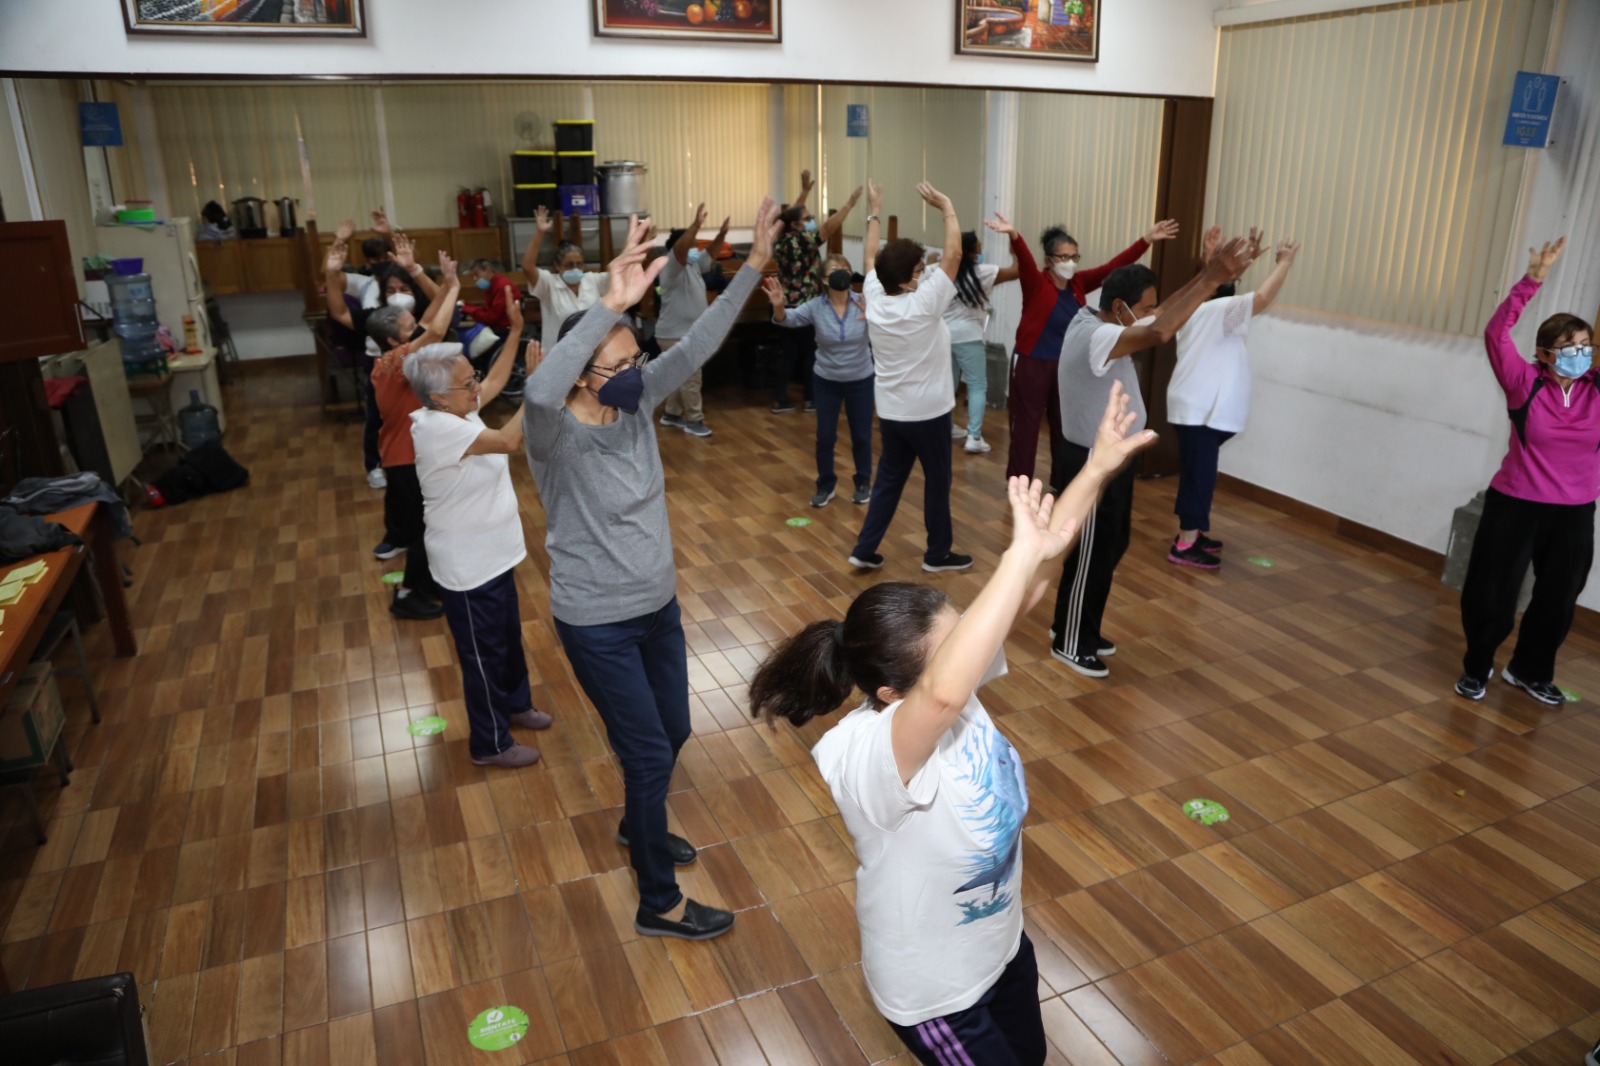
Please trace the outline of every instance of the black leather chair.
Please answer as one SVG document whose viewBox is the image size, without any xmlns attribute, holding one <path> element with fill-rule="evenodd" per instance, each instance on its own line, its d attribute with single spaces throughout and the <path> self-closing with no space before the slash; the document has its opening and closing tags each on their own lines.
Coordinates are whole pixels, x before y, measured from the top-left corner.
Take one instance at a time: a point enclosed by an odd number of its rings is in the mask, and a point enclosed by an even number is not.
<svg viewBox="0 0 1600 1066">
<path fill-rule="evenodd" d="M 0 999 L 0 1057 L 9 1066 L 149 1066 L 137 986 L 130 972 L 13 993 Z"/>
</svg>

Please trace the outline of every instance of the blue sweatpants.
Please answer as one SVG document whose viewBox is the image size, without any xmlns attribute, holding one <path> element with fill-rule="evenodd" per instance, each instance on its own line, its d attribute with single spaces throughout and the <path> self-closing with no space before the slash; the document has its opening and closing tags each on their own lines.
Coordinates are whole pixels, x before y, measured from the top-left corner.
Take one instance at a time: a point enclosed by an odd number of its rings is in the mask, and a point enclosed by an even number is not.
<svg viewBox="0 0 1600 1066">
<path fill-rule="evenodd" d="M 919 1062 L 932 1066 L 1038 1066 L 1045 1061 L 1047 1049 L 1038 996 L 1038 970 L 1033 945 L 1024 932 L 1016 954 L 997 980 L 972 1007 L 911 1026 L 889 1023 Z"/>
<path fill-rule="evenodd" d="M 458 591 L 440 588 L 441 599 L 461 664 L 469 727 L 469 753 L 476 758 L 488 758 L 512 746 L 509 715 L 529 710 L 533 705 L 520 625 L 520 614 L 513 567 L 472 590 Z"/>
</svg>

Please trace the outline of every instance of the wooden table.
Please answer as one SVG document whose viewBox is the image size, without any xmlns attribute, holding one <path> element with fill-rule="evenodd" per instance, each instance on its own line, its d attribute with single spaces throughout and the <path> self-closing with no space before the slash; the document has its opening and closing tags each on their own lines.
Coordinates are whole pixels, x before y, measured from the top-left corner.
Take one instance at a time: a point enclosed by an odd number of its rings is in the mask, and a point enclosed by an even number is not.
<svg viewBox="0 0 1600 1066">
<path fill-rule="evenodd" d="M 60 523 L 80 536 L 86 543 L 68 546 L 42 556 L 50 569 L 44 578 L 29 587 L 19 602 L 3 608 L 4 620 L 0 624 L 0 714 L 50 622 L 80 572 L 86 550 L 90 551 L 118 656 L 133 656 L 137 649 L 125 598 L 120 569 L 112 541 L 109 519 L 101 504 L 93 502 L 43 517 L 48 521 Z M 7 566 L 5 570 L 31 562 L 35 557 Z"/>
</svg>

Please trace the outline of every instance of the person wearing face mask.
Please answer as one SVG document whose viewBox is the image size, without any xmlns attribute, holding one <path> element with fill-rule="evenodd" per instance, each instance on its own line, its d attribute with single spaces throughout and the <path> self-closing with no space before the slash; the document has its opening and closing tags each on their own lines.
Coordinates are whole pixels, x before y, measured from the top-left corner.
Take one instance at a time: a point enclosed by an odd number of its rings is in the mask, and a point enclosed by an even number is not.
<svg viewBox="0 0 1600 1066">
<path fill-rule="evenodd" d="M 1232 239 L 1216 251 L 1198 274 L 1158 307 L 1157 277 L 1150 268 L 1138 263 L 1116 269 L 1106 278 L 1100 292 L 1100 310 L 1080 308 L 1065 331 L 1056 371 L 1064 442 L 1056 463 L 1058 475 L 1070 481 L 1088 462 L 1099 422 L 1112 391 L 1119 383 L 1136 417 L 1129 433 L 1143 431 L 1148 417 L 1132 355 L 1170 341 L 1218 286 L 1242 274 L 1249 264 L 1250 252 L 1242 238 Z M 1134 471 L 1128 468 L 1107 483 L 1102 497 L 1065 562 L 1056 600 L 1051 655 L 1085 677 L 1105 677 L 1110 672 L 1103 660 L 1115 654 L 1115 645 L 1103 636 L 1102 623 L 1115 569 L 1130 543 Z"/>
<path fill-rule="evenodd" d="M 1253 293 L 1235 295 L 1236 278 L 1220 286 L 1178 332 L 1176 362 L 1167 391 L 1167 415 L 1176 436 L 1181 463 L 1175 507 L 1179 530 L 1166 556 L 1172 564 L 1206 570 L 1220 569 L 1223 542 L 1210 538 L 1210 510 L 1216 484 L 1220 447 L 1246 427 L 1250 397 L 1250 371 L 1245 339 L 1253 319 L 1269 310 L 1286 278 L 1301 246 L 1290 237 L 1278 243 L 1274 269 Z M 1204 234 L 1202 258 L 1208 261 L 1221 237 L 1221 227 L 1214 226 Z M 1263 253 L 1261 230 L 1252 227 L 1246 257 L 1252 262 Z"/>
<path fill-rule="evenodd" d="M 944 316 L 950 331 L 952 352 L 952 372 L 957 384 L 966 381 L 968 414 L 966 426 L 953 425 L 952 440 L 965 439 L 964 451 L 970 454 L 985 454 L 991 448 L 981 435 L 987 397 L 987 355 L 984 339 L 993 289 L 998 284 L 1019 278 L 1019 267 L 1015 260 L 1006 268 L 984 263 L 982 244 L 975 230 L 962 233 L 961 261 L 955 276 L 956 299 L 951 302 Z"/>
<path fill-rule="evenodd" d="M 854 279 L 848 260 L 841 255 L 831 255 L 823 262 L 828 291 L 790 310 L 777 278 L 764 278 L 764 288 L 772 309 L 773 322 L 785 329 L 813 329 L 817 346 L 812 385 L 817 421 L 815 457 L 817 468 L 816 492 L 809 502 L 812 507 L 824 507 L 834 498 L 837 482 L 834 459 L 840 408 L 844 408 L 850 432 L 855 467 L 853 504 L 867 504 L 870 494 L 874 372 L 863 297 L 851 291 Z"/>
<path fill-rule="evenodd" d="M 540 270 L 537 259 L 544 240 L 554 227 L 554 218 L 542 204 L 535 213 L 536 230 L 524 255 L 522 265 L 530 287 L 530 293 L 539 300 L 541 316 L 541 344 L 544 351 L 550 351 L 558 339 L 562 324 L 568 317 L 593 305 L 605 294 L 609 279 L 607 273 L 586 271 L 584 253 L 581 246 L 565 240 L 556 249 L 551 269 Z"/>
<path fill-rule="evenodd" d="M 501 393 L 511 375 L 522 327 L 519 303 L 508 306 L 509 338 L 481 383 L 459 344 L 431 344 L 405 357 L 402 371 L 420 406 L 408 416 L 415 453 L 415 470 L 425 511 L 424 539 L 460 663 L 469 730 L 469 755 L 473 765 L 517 768 L 539 760 L 538 749 L 515 742 L 511 726 L 540 730 L 551 726 L 551 715 L 533 706 L 522 634 L 514 568 L 527 556 L 518 503 L 509 472 L 509 456 L 522 450 L 523 414 L 521 408 L 499 429 L 487 427 L 478 413 Z"/>
<path fill-rule="evenodd" d="M 689 227 L 671 231 L 666 240 L 666 262 L 659 276 L 660 308 L 655 330 L 656 343 L 663 352 L 681 341 L 707 307 L 706 273 L 718 269 L 716 261 L 723 247 L 730 221 L 726 217 L 717 233 L 705 250 L 697 246 L 697 235 L 706 218 L 705 204 L 701 202 Z M 680 429 L 694 437 L 710 437 L 713 431 L 705 424 L 701 392 L 702 370 L 696 369 L 679 388 L 666 397 L 660 422 L 662 426 Z"/>
<path fill-rule="evenodd" d="M 1107 262 L 1094 268 L 1081 268 L 1078 243 L 1060 224 L 1045 229 L 1040 242 L 1047 261 L 1042 271 L 1016 227 L 1005 216 L 998 214 L 984 225 L 1008 237 L 1022 289 L 1023 306 L 1013 351 L 1007 398 L 1010 446 L 1006 475 L 1033 477 L 1041 421 L 1048 421 L 1051 445 L 1051 485 L 1061 484 L 1069 476 L 1059 469 L 1056 457 L 1062 442 L 1062 415 L 1055 387 L 1057 365 L 1068 325 L 1086 303 L 1088 294 L 1098 289 L 1113 270 L 1137 262 L 1154 242 L 1173 238 L 1179 230 L 1175 221 L 1159 222 L 1139 240 Z"/>
<path fill-rule="evenodd" d="M 801 195 L 781 213 L 784 229 L 775 249 L 778 278 L 784 293 L 787 307 L 794 308 L 822 294 L 825 285 L 819 271 L 821 251 L 838 231 L 857 202 L 862 190 L 857 186 L 843 207 L 820 224 L 806 203 L 814 187 L 810 170 L 801 170 Z M 782 349 L 775 368 L 773 413 L 792 413 L 795 408 L 789 397 L 789 385 L 797 367 L 801 373 L 806 413 L 815 409 L 811 369 L 816 347 L 814 332 L 807 327 L 796 327 L 781 334 Z"/>
<path fill-rule="evenodd" d="M 881 186 L 868 182 L 870 212 L 866 229 L 863 293 L 875 366 L 874 396 L 881 436 L 879 465 L 861 530 L 848 560 L 855 568 L 879 569 L 885 562 L 877 550 L 895 514 L 902 491 L 914 465 L 921 464 L 924 476 L 924 519 L 928 541 L 921 568 L 928 573 L 969 569 L 972 557 L 954 552 L 949 502 L 952 479 L 950 431 L 955 392 L 949 370 L 950 339 L 943 315 L 956 293 L 953 279 L 960 262 L 961 230 L 950 199 L 926 182 L 916 186 L 920 198 L 943 214 L 944 226 L 943 255 L 937 266 L 925 267 L 923 246 L 906 238 L 890 241 L 879 251 L 878 217 L 881 206 Z"/>
<path fill-rule="evenodd" d="M 511 322 L 507 309 L 509 302 L 520 301 L 520 293 L 512 282 L 495 271 L 492 263 L 486 259 L 480 258 L 473 261 L 469 266 L 474 286 L 485 295 L 482 305 L 466 304 L 460 310 L 471 319 L 503 335 L 510 329 Z"/>
<path fill-rule="evenodd" d="M 733 914 L 684 898 L 673 869 L 696 861 L 691 843 L 668 832 L 666 797 L 678 753 L 690 732 L 686 646 L 677 597 L 677 582 L 653 409 L 716 353 L 769 263 L 778 229 L 776 205 L 765 198 L 758 207 L 751 252 L 729 286 L 672 347 L 646 365 L 638 332 L 622 324 L 624 313 L 647 293 L 667 261 L 664 256 L 645 266 L 651 247 L 649 223 L 630 219 L 627 242 L 608 266 L 609 284 L 599 303 L 563 322 L 559 340 L 527 382 L 524 409 L 526 451 L 545 511 L 551 615 L 574 675 L 602 718 L 622 770 L 625 809 L 617 841 L 628 848 L 640 895 L 634 929 L 642 935 L 710 939 L 732 928 Z"/>
<path fill-rule="evenodd" d="M 1530 563 L 1536 579 L 1510 661 L 1502 672 L 1502 679 L 1547 705 L 1561 705 L 1566 697 L 1553 680 L 1556 656 L 1569 630 L 1592 563 L 1596 501 L 1600 494 L 1600 388 L 1594 366 L 1592 325 L 1574 315 L 1559 312 L 1543 320 L 1537 332 L 1534 364 L 1523 360 L 1510 334 L 1564 248 L 1565 237 L 1531 251 L 1526 275 L 1513 286 L 1485 328 L 1485 344 L 1494 376 L 1505 394 L 1511 426 L 1507 454 L 1488 488 L 1462 591 L 1461 612 L 1467 647 L 1455 692 L 1468 699 L 1480 700 L 1493 673 L 1495 652 L 1513 630 L 1520 591 Z"/>
</svg>

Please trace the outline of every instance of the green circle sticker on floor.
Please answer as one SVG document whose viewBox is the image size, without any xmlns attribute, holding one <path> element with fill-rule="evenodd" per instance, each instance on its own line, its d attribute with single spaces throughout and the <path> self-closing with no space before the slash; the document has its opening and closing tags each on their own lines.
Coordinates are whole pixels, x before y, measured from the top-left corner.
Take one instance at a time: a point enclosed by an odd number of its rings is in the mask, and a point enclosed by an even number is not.
<svg viewBox="0 0 1600 1066">
<path fill-rule="evenodd" d="M 447 726 L 447 720 L 442 717 L 430 716 L 411 721 L 407 726 L 407 732 L 414 736 L 432 736 L 443 732 Z"/>
<path fill-rule="evenodd" d="M 483 1011 L 469 1023 L 467 1029 L 468 1039 L 473 1046 L 481 1050 L 492 1051 L 504 1050 L 513 1046 L 525 1036 L 529 1027 L 529 1017 L 519 1008 L 512 1006 L 500 1006 Z"/>
<path fill-rule="evenodd" d="M 1183 803 L 1183 809 L 1188 818 L 1209 826 L 1230 820 L 1230 816 L 1227 810 L 1223 805 L 1211 800 L 1196 798 Z"/>
<path fill-rule="evenodd" d="M 795 517 L 787 520 L 786 524 L 791 527 L 803 527 L 811 525 L 813 520 L 803 517 Z"/>
<path fill-rule="evenodd" d="M 384 584 L 393 585 L 398 585 L 403 581 L 404 571 L 392 571 L 384 574 L 381 579 Z"/>
<path fill-rule="evenodd" d="M 1566 702 L 1578 702 L 1581 698 L 1580 694 L 1574 690 L 1563 687 L 1559 688 Z"/>
<path fill-rule="evenodd" d="M 1272 568 L 1276 565 L 1270 558 L 1257 555 L 1248 557 L 1247 560 L 1250 564 L 1263 568 Z"/>
</svg>

